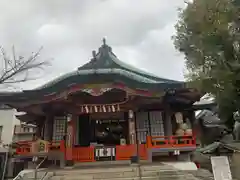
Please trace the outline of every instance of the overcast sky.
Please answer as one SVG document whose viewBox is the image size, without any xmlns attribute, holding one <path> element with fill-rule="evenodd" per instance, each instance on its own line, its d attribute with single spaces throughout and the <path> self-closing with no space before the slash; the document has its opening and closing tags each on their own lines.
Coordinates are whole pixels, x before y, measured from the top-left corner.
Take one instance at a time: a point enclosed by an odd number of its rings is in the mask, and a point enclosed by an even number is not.
<svg viewBox="0 0 240 180">
<path fill-rule="evenodd" d="M 174 26 L 177 20 L 177 9 L 184 6 L 183 0 L 175 0 L 171 1 L 167 0 L 0 0 L 0 44 L 9 50 L 13 44 L 19 55 L 28 56 L 32 52 L 37 50 L 40 46 L 44 47 L 40 58 L 48 59 L 53 58 L 52 62 L 52 66 L 46 69 L 43 77 L 35 81 L 29 82 L 20 86 L 29 89 L 34 88 L 60 75 L 73 70 L 82 65 L 90 60 L 92 54 L 92 50 L 97 50 L 102 43 L 102 38 L 106 37 L 108 46 L 109 44 L 112 48 L 117 57 L 121 60 L 137 67 L 151 72 L 161 77 L 165 77 L 178 80 L 183 80 L 184 64 L 184 56 L 175 50 L 171 38 L 175 31 Z"/>
</svg>

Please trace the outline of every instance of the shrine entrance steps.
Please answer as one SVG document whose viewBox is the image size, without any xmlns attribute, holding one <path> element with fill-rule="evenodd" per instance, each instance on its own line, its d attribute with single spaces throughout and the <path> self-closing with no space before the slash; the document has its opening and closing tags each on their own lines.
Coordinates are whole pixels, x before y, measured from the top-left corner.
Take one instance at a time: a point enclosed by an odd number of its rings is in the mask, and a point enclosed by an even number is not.
<svg viewBox="0 0 240 180">
<path fill-rule="evenodd" d="M 81 168 L 79 169 L 86 168 L 97 168 L 101 167 L 101 168 L 118 167 L 130 166 L 131 164 L 130 160 L 123 160 L 121 161 L 101 161 L 91 162 L 87 162 L 75 163 L 73 167 L 74 168 Z M 140 163 L 143 164 L 148 164 L 150 163 L 146 160 L 141 160 Z"/>
<path fill-rule="evenodd" d="M 172 166 L 164 164 L 159 163 L 155 164 L 147 164 L 139 166 L 139 165 L 127 165 L 121 164 L 115 165 L 111 165 L 106 166 L 106 164 L 103 166 L 99 164 L 96 166 L 88 167 L 90 166 L 82 166 L 74 167 L 71 169 L 66 169 L 55 171 L 55 176 L 52 177 L 51 180 L 141 180 L 160 180 L 158 179 L 165 180 L 199 180 L 198 178 L 194 177 L 194 175 L 190 173 L 176 169 Z"/>
</svg>

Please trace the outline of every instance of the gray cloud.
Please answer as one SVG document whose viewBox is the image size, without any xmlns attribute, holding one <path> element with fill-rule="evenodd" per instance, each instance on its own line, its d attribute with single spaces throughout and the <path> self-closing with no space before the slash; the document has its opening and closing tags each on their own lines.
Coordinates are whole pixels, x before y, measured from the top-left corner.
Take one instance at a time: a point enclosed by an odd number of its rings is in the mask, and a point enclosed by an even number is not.
<svg viewBox="0 0 240 180">
<path fill-rule="evenodd" d="M 121 60 L 164 77 L 181 80 L 183 79 L 183 56 L 175 51 L 171 38 L 174 32 L 174 25 L 177 19 L 177 8 L 185 6 L 183 0 L 172 1 L 160 0 L 152 0 L 150 1 L 142 0 L 52 0 L 0 0 L 0 9 L 1 13 L 0 20 L 0 44 L 7 48 L 14 44 L 19 54 L 29 54 L 33 51 L 37 50 L 40 46 L 45 46 L 40 58 L 55 58 L 52 62 L 52 67 L 47 69 L 43 78 L 20 85 L 25 88 L 33 88 L 60 75 L 75 69 L 85 63 L 90 59 L 92 50 L 98 48 L 101 44 L 102 37 L 106 37 L 108 45 L 112 46 L 114 52 Z"/>
</svg>

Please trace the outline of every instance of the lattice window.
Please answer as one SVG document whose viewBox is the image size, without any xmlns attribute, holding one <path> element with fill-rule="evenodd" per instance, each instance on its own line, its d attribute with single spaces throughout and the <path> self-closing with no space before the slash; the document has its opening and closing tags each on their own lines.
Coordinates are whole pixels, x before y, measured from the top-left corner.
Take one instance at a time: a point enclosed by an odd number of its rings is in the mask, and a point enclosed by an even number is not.
<svg viewBox="0 0 240 180">
<path fill-rule="evenodd" d="M 164 136 L 164 125 L 162 117 L 162 112 L 158 111 L 154 111 L 149 113 L 150 117 L 151 131 L 151 135 L 154 136 Z"/>
<path fill-rule="evenodd" d="M 52 140 L 54 141 L 58 141 L 62 140 L 65 135 L 66 127 L 67 120 L 65 116 L 61 117 L 56 117 L 54 118 L 53 131 L 53 135 Z"/>
<path fill-rule="evenodd" d="M 148 113 L 146 112 L 139 112 L 137 113 L 136 114 L 136 131 L 138 140 L 142 143 L 145 143 L 146 141 L 146 136 L 148 132 L 149 134 L 149 128 Z"/>
<path fill-rule="evenodd" d="M 145 143 L 146 141 L 146 137 L 147 133 L 152 135 L 153 136 L 164 136 L 164 124 L 161 111 L 154 111 L 150 112 L 144 112 L 140 112 L 136 113 L 136 127 L 138 140 L 142 141 L 141 142 L 141 143 Z M 150 122 L 150 127 L 149 125 Z"/>
</svg>

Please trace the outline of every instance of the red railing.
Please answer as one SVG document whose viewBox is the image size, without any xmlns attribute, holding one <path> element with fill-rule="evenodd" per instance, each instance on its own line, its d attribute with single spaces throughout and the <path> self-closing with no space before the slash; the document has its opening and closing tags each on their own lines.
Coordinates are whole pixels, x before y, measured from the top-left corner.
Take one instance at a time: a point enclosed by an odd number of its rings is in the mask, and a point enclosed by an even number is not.
<svg viewBox="0 0 240 180">
<path fill-rule="evenodd" d="M 95 161 L 94 156 L 94 147 L 73 147 L 72 150 L 72 160 L 76 162 L 91 162 Z"/>
<path fill-rule="evenodd" d="M 190 147 L 196 147 L 196 144 L 195 137 L 191 136 L 147 136 L 147 139 L 146 144 L 142 144 L 136 145 L 137 144 L 125 145 L 120 145 L 116 146 L 116 155 L 115 153 L 116 160 L 128 160 L 133 156 L 139 154 L 141 159 L 145 160 L 146 158 L 147 160 L 147 149 L 150 148 L 167 148 Z M 67 160 L 72 160 L 76 162 L 91 162 L 95 161 L 94 151 L 94 147 L 65 147 L 65 143 L 63 139 L 62 141 L 54 142 L 50 142 L 48 145 L 48 151 L 57 150 L 64 152 L 66 161 Z M 22 155 L 31 154 L 32 152 L 32 145 L 33 141 L 29 141 L 25 142 L 18 142 L 19 146 L 16 150 L 17 155 Z"/>
<path fill-rule="evenodd" d="M 16 143 L 18 147 L 16 149 L 16 154 L 21 155 L 27 154 L 31 153 L 32 145 L 33 141 L 20 141 Z"/>
<path fill-rule="evenodd" d="M 16 149 L 16 154 L 20 155 L 24 155 L 33 153 L 32 146 L 35 141 L 19 141 L 18 143 L 17 141 L 18 147 Z M 65 152 L 65 147 L 63 139 L 62 141 L 53 141 L 48 143 L 47 147 L 48 151 L 57 150 L 61 150 L 59 151 Z"/>
<path fill-rule="evenodd" d="M 128 160 L 133 156 L 139 154 L 139 155 L 141 159 L 146 160 L 147 158 L 147 152 L 146 145 L 142 144 L 140 144 L 139 143 L 138 148 L 136 144 L 133 144 L 129 145 L 122 145 L 116 146 L 116 160 Z"/>
<path fill-rule="evenodd" d="M 187 136 L 147 136 L 147 148 L 158 148 L 177 147 L 194 147 L 196 146 L 196 142 L 195 137 L 186 135 Z"/>
</svg>

